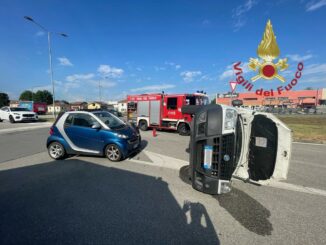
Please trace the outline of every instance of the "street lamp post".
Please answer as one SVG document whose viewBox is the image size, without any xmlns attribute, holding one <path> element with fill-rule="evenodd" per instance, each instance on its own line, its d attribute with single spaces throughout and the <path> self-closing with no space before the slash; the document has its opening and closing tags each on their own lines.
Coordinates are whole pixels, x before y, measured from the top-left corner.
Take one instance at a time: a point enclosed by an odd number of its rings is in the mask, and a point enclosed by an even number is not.
<svg viewBox="0 0 326 245">
<path fill-rule="evenodd" d="M 24 16 L 25 19 L 32 22 L 42 29 L 43 31 L 47 32 L 48 40 L 48 49 L 49 59 L 50 77 L 52 86 L 53 104 L 53 117 L 56 118 L 55 111 L 55 89 L 53 77 L 52 60 L 51 41 L 51 34 L 56 34 L 63 37 L 68 37 L 68 35 L 63 33 L 58 33 L 52 32 L 47 29 L 38 23 L 32 18 L 28 16 Z"/>
<path fill-rule="evenodd" d="M 99 101 L 102 102 L 101 88 L 101 80 L 99 80 Z"/>
</svg>

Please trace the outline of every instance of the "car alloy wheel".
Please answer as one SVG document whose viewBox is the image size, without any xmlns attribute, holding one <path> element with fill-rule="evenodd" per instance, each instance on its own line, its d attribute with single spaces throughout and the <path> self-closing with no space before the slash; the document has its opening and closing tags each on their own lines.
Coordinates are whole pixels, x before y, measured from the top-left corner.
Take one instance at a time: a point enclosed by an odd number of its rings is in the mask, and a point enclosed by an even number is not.
<svg viewBox="0 0 326 245">
<path fill-rule="evenodd" d="M 120 149 L 115 144 L 111 144 L 106 147 L 106 157 L 111 161 L 116 162 L 121 160 L 122 156 Z"/>
<path fill-rule="evenodd" d="M 53 142 L 49 145 L 48 150 L 48 152 L 51 158 L 58 160 L 56 159 L 62 159 L 64 157 L 65 153 L 64 147 L 59 143 L 57 142 Z"/>
<path fill-rule="evenodd" d="M 10 115 L 9 119 L 10 123 L 15 123 L 15 121 L 12 115 Z"/>
</svg>

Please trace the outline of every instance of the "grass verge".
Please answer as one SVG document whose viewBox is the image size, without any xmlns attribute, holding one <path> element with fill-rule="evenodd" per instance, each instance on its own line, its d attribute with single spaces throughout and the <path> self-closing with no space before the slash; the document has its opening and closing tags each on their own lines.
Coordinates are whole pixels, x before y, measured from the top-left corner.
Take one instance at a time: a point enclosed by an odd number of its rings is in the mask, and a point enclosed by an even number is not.
<svg viewBox="0 0 326 245">
<path fill-rule="evenodd" d="M 326 115 L 278 115 L 279 119 L 283 121 L 290 128 L 293 130 L 293 140 L 302 142 L 321 143 L 326 144 Z"/>
</svg>

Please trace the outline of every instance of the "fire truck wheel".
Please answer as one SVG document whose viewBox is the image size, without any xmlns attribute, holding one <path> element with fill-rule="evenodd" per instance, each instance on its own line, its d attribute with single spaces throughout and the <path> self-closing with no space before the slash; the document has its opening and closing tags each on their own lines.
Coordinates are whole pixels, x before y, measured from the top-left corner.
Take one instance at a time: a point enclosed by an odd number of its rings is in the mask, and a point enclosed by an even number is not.
<svg viewBox="0 0 326 245">
<path fill-rule="evenodd" d="M 184 123 L 180 123 L 178 126 L 177 130 L 179 134 L 183 136 L 187 136 L 190 135 L 190 128 L 188 124 Z"/>
<path fill-rule="evenodd" d="M 141 120 L 140 119 L 139 124 L 138 126 L 140 130 L 145 131 L 148 129 L 148 125 L 146 120 Z"/>
</svg>

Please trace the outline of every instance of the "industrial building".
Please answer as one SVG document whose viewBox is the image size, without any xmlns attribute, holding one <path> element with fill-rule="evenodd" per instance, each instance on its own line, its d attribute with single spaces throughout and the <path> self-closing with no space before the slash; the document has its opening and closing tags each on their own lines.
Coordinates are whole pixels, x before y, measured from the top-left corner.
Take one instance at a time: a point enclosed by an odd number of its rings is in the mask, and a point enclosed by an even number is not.
<svg viewBox="0 0 326 245">
<path fill-rule="evenodd" d="M 303 108 L 317 106 L 322 105 L 326 105 L 326 88 L 321 89 L 309 90 L 286 91 L 282 91 L 280 95 L 276 93 L 272 96 L 268 96 L 258 95 L 255 93 L 247 93 L 249 92 L 241 93 L 235 93 L 232 95 L 231 93 L 219 94 L 216 95 L 216 103 L 221 104 L 230 105 L 232 100 L 240 100 L 243 102 L 243 106 L 271 106 L 275 107 L 279 106 L 282 107 L 295 108 L 299 107 Z"/>
</svg>

